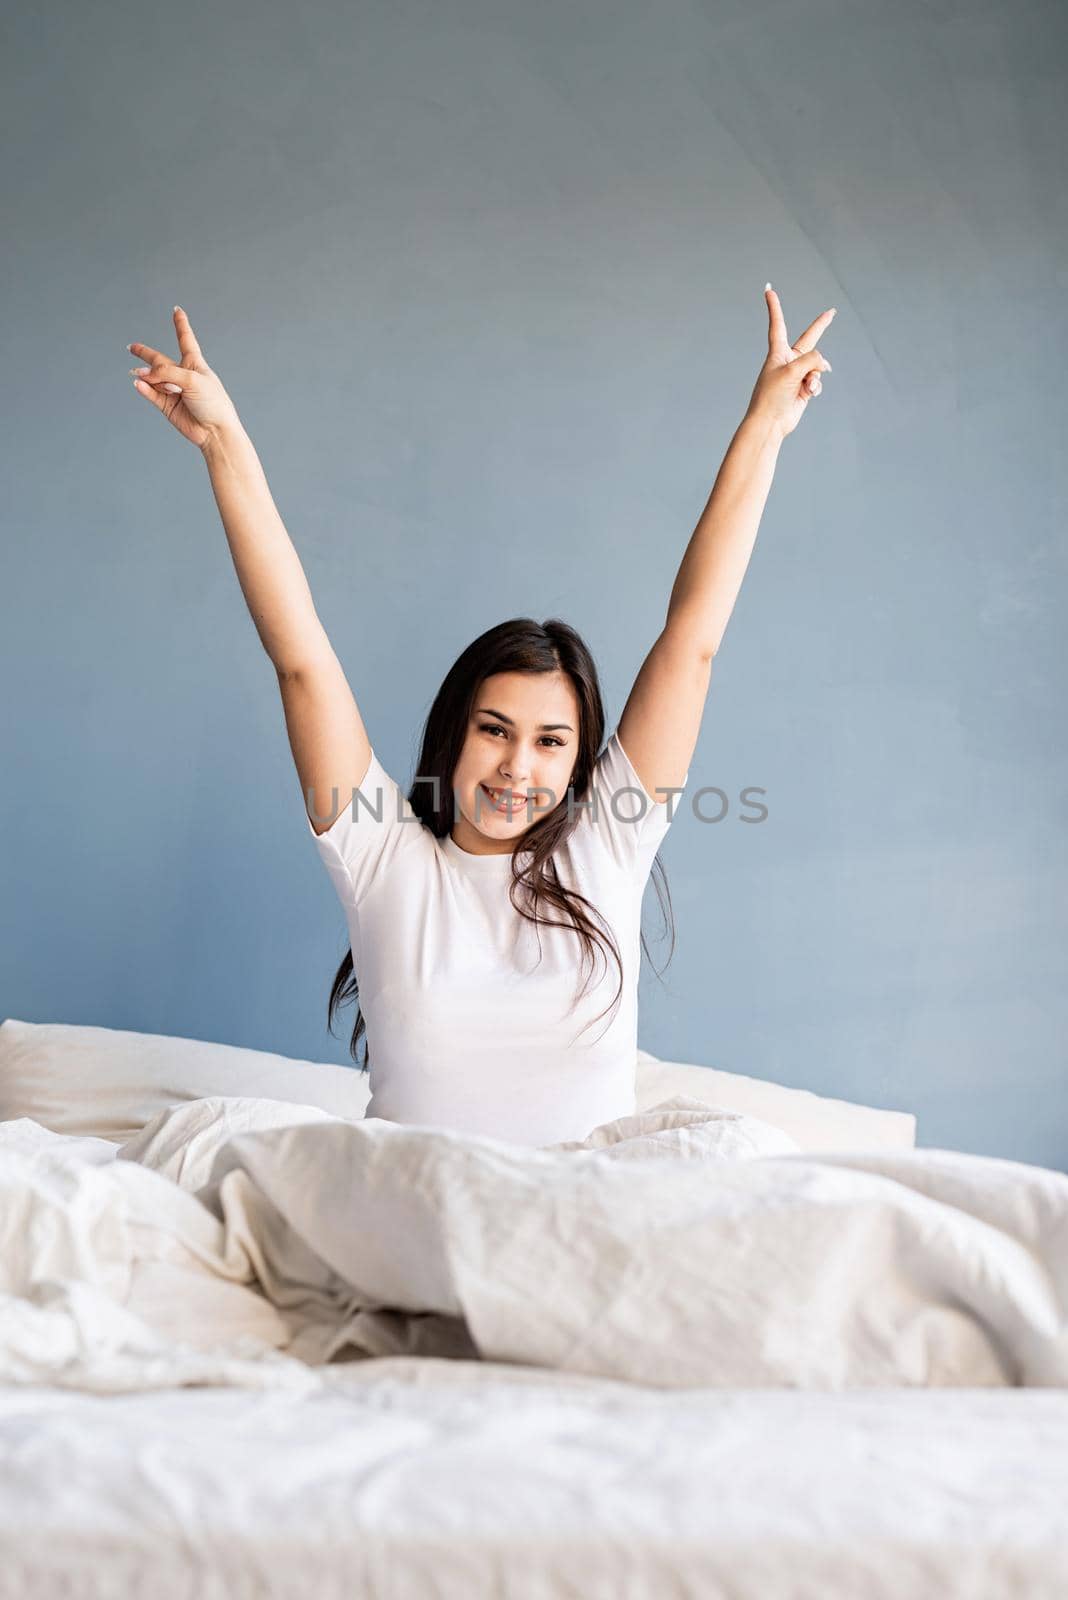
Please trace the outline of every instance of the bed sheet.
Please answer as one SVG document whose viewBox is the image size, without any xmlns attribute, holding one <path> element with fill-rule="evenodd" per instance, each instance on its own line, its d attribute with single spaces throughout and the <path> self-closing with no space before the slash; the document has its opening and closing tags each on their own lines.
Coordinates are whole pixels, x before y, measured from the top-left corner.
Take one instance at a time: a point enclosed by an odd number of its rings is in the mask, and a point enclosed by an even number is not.
<svg viewBox="0 0 1068 1600">
<path fill-rule="evenodd" d="M 480 1596 L 596 1600 L 857 1600 L 1063 1600 L 1068 1591 L 1068 1393 L 1041 1389 L 891 1389 L 826 1392 L 756 1389 L 665 1390 L 500 1363 L 395 1357 L 331 1364 L 315 1393 L 210 1386 L 100 1396 L 38 1385 L 0 1388 L 0 1598 L 62 1596 L 70 1600 L 149 1594 L 155 1600 L 314 1596 L 314 1600 L 474 1600 Z"/>
<path fill-rule="evenodd" d="M 238 1135 L 199 1101 L 170 1109 L 146 1148 L 123 1147 L 109 1163 L 88 1162 L 69 1140 L 28 1121 L 0 1125 L 0 1380 L 108 1393 L 203 1384 L 314 1391 L 317 1369 L 349 1349 L 368 1357 L 472 1357 L 665 1388 L 753 1388 L 1068 1387 L 1068 1176 L 1045 1169 L 952 1151 L 761 1153 L 773 1129 L 679 1096 L 649 1111 L 605 1125 L 580 1144 L 533 1150 L 434 1128 L 332 1119 L 293 1124 L 290 1108 L 252 1101 L 257 1125 Z"/>
</svg>

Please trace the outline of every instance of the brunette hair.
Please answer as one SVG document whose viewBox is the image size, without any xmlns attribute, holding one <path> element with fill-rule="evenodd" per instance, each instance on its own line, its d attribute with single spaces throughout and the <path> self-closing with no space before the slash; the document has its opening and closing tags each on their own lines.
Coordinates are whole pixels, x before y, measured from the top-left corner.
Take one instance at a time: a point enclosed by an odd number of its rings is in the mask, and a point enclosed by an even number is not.
<svg viewBox="0 0 1068 1600">
<path fill-rule="evenodd" d="M 434 700 L 425 723 L 417 777 L 406 797 L 415 815 L 439 840 L 451 832 L 454 820 L 452 779 L 464 745 L 477 695 L 485 679 L 504 672 L 543 673 L 562 671 L 568 675 L 579 701 L 578 753 L 568 789 L 557 805 L 518 836 L 512 854 L 511 902 L 518 913 L 537 927 L 563 927 L 576 931 L 592 976 L 597 947 L 607 968 L 606 949 L 615 961 L 620 976 L 613 1007 L 622 999 L 622 963 L 612 930 L 587 898 L 561 884 L 552 855 L 578 825 L 580 812 L 568 809 L 587 797 L 595 761 L 604 736 L 605 718 L 596 665 L 579 633 L 555 617 L 542 624 L 530 618 L 515 618 L 495 625 L 470 643 L 450 668 Z M 358 1001 L 359 988 L 350 947 L 337 971 L 328 1001 L 328 1029 L 332 1034 L 335 1012 L 343 1005 L 354 1000 L 358 1007 L 348 1050 L 358 1066 L 357 1044 L 366 1027 Z M 675 928 L 663 864 L 658 853 L 652 866 L 660 872 L 657 894 L 671 937 L 667 966 L 675 947 Z M 567 921 L 550 920 L 537 914 L 542 904 L 562 914 Z M 516 896 L 524 889 L 533 911 L 528 911 Z M 369 1048 L 365 1040 L 363 1071 L 369 1068 Z M 652 960 L 642 932 L 641 949 Z"/>
</svg>

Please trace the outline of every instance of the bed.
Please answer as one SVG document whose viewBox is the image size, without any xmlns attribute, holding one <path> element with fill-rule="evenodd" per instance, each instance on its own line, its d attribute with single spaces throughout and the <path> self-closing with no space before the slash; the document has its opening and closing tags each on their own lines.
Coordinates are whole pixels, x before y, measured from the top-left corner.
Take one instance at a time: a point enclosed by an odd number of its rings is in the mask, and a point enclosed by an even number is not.
<svg viewBox="0 0 1068 1600">
<path fill-rule="evenodd" d="M 0 1595 L 361 1596 L 851 1596 L 1065 1596 L 1068 1592 L 1068 1340 L 1068 1177 L 1012 1162 L 916 1149 L 908 1114 L 850 1105 L 697 1067 L 639 1059 L 639 1113 L 575 1146 L 532 1152 L 361 1119 L 359 1074 L 208 1043 L 8 1020 L 0 1028 L 0 1212 L 4 1246 L 0 1314 Z M 326 1174 L 332 1209 L 321 1207 L 307 1173 Z"/>
</svg>

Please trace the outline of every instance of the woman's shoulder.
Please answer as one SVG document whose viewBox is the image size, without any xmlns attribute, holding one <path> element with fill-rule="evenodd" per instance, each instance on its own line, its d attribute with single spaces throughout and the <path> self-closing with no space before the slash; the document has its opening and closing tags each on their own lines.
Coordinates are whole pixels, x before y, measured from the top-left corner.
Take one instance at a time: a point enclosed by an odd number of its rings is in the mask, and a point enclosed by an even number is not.
<svg viewBox="0 0 1068 1600">
<path fill-rule="evenodd" d="M 581 854 L 598 853 L 619 870 L 645 881 L 661 841 L 666 836 L 677 807 L 677 796 L 664 801 L 654 800 L 646 791 L 618 736 L 618 729 L 613 732 L 595 761 L 588 790 L 576 804 L 579 820 L 570 837 L 571 846 Z"/>
<path fill-rule="evenodd" d="M 383 876 L 408 863 L 418 870 L 430 862 L 438 844 L 431 828 L 415 813 L 409 800 L 373 751 L 365 777 L 350 795 L 341 797 L 337 815 L 326 831 L 316 834 L 308 820 L 308 831 L 331 877 L 349 902 L 356 905 Z"/>
</svg>

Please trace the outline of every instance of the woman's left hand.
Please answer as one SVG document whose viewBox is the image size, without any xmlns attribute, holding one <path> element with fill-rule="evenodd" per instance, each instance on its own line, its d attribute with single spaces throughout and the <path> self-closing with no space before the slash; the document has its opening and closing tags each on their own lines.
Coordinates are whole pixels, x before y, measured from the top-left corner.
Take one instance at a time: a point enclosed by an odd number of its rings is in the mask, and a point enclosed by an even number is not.
<svg viewBox="0 0 1068 1600">
<path fill-rule="evenodd" d="M 813 321 L 792 345 L 788 339 L 785 322 L 777 293 L 769 286 L 764 290 L 769 316 L 768 355 L 755 385 L 749 405 L 749 412 L 767 418 L 783 438 L 794 430 L 804 413 L 809 399 L 822 391 L 820 373 L 832 371 L 830 364 L 815 347 L 819 338 L 833 319 L 837 308 L 830 308 Z"/>
</svg>

